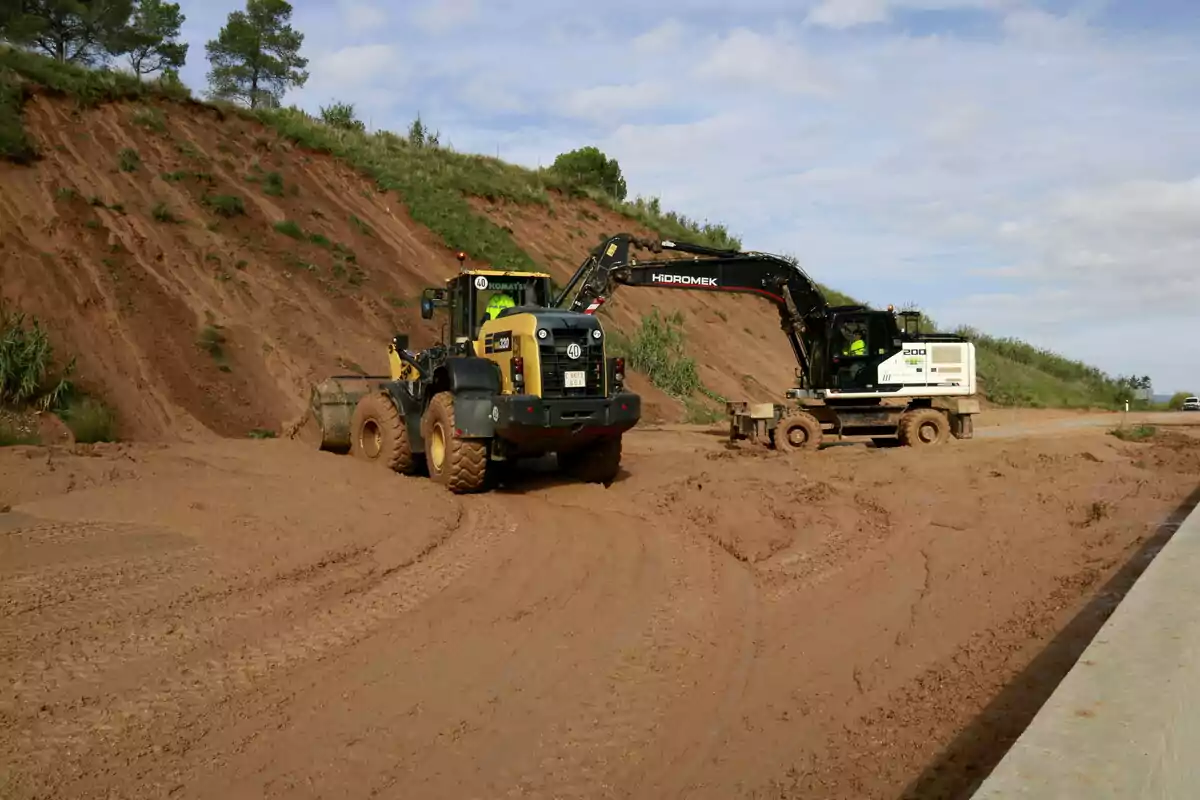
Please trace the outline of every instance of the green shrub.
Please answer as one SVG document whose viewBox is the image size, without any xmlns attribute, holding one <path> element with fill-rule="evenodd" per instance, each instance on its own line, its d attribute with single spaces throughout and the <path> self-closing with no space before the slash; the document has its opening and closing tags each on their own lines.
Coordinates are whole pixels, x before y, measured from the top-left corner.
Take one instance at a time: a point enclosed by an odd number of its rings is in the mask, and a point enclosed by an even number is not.
<svg viewBox="0 0 1200 800">
<path fill-rule="evenodd" d="M 24 165 L 32 164 L 38 157 L 37 151 L 24 129 L 22 121 L 22 109 L 24 102 L 24 93 L 22 89 L 10 75 L 0 74 L 0 156 L 7 160 Z"/>
<path fill-rule="evenodd" d="M 354 104 L 336 102 L 328 106 L 319 109 L 321 119 L 323 123 L 332 127 L 360 132 L 365 132 L 365 124 L 356 117 Z"/>
<path fill-rule="evenodd" d="M 274 223 L 273 227 L 277 232 L 295 239 L 299 240 L 304 238 L 304 233 L 302 228 L 295 222 L 291 220 L 283 220 L 278 222 Z"/>
<path fill-rule="evenodd" d="M 1181 410 L 1185 401 L 1187 398 L 1195 395 L 1195 393 L 1187 392 L 1177 392 L 1171 397 L 1166 405 L 1168 410 Z"/>
<path fill-rule="evenodd" d="M 711 405 L 701 401 L 690 399 L 684 399 L 686 413 L 685 420 L 688 424 L 707 425 L 726 420 L 726 414 L 721 410 L 714 409 Z"/>
<path fill-rule="evenodd" d="M 1125 427 L 1123 426 L 1110 430 L 1109 433 L 1119 439 L 1131 442 L 1141 442 L 1154 437 L 1158 430 L 1153 425 L 1140 424 L 1132 427 Z"/>
<path fill-rule="evenodd" d="M 157 108 L 150 106 L 140 106 L 133 111 L 130 118 L 132 123 L 163 134 L 166 130 L 166 122 L 163 113 Z"/>
<path fill-rule="evenodd" d="M 101 402 L 89 396 L 71 397 L 59 415 L 72 433 L 77 443 L 113 442 L 117 440 L 116 435 L 117 420 L 114 411 Z"/>
<path fill-rule="evenodd" d="M 136 150 L 129 148 L 123 148 L 118 154 L 118 165 L 120 170 L 124 172 L 135 172 L 140 168 L 141 164 L 140 156 Z"/>
<path fill-rule="evenodd" d="M 282 196 L 284 193 L 284 184 L 282 176 L 277 172 L 271 172 L 266 174 L 263 183 L 263 191 L 267 194 L 273 196 Z"/>
<path fill-rule="evenodd" d="M 211 324 L 201 329 L 197 339 L 197 346 L 209 354 L 217 364 L 218 368 L 224 372 L 230 372 L 231 368 L 228 363 L 224 349 L 227 339 L 219 326 Z"/>
<path fill-rule="evenodd" d="M 173 213 L 166 204 L 162 202 L 158 202 L 151 208 L 151 215 L 156 221 L 166 223 L 176 223 L 180 221 Z"/>
<path fill-rule="evenodd" d="M 685 355 L 684 334 L 681 328 L 683 320 L 679 311 L 665 318 L 655 308 L 651 314 L 643 316 L 639 327 L 630 338 L 616 332 L 610 333 L 609 338 L 614 353 L 625 357 L 628 367 L 645 375 L 656 386 L 672 396 L 686 399 L 702 388 L 695 360 Z"/>
<path fill-rule="evenodd" d="M 74 368 L 74 359 L 58 375 L 54 375 L 54 351 L 47 333 L 36 318 L 27 319 L 26 314 L 11 312 L 0 304 L 0 405 L 19 407 L 32 404 L 46 410 L 55 406 L 70 392 L 71 385 L 67 377 Z"/>
<path fill-rule="evenodd" d="M 245 208 L 243 198 L 236 195 L 212 195 L 206 194 L 202 199 L 202 203 L 208 207 L 219 216 L 230 218 L 241 215 L 245 215 Z"/>
</svg>

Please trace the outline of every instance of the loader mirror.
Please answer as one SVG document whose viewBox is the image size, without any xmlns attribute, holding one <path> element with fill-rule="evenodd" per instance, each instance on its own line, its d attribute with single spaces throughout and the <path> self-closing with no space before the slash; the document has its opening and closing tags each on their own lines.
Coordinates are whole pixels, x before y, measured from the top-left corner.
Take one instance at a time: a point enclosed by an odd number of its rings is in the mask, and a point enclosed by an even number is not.
<svg viewBox="0 0 1200 800">
<path fill-rule="evenodd" d="M 433 299 L 429 297 L 423 297 L 421 301 L 421 315 L 423 319 L 428 320 L 433 318 L 435 308 Z"/>
</svg>

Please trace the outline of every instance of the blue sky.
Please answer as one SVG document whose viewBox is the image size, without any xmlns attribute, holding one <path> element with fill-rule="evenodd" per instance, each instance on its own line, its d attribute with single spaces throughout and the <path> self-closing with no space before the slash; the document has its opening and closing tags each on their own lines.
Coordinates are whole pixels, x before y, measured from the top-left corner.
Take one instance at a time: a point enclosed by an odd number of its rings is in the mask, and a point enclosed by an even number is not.
<svg viewBox="0 0 1200 800">
<path fill-rule="evenodd" d="M 873 304 L 917 303 L 943 325 L 970 324 L 997 335 L 1017 336 L 1119 373 L 1150 374 L 1158 392 L 1200 389 L 1200 2 L 1193 0 L 624 0 L 572 4 L 547 0 L 298 0 L 293 23 L 303 34 L 312 78 L 284 100 L 312 110 L 335 99 L 353 102 L 371 127 L 403 130 L 418 113 L 458 150 L 490 153 L 527 166 L 546 165 L 560 152 L 592 143 L 620 161 L 632 194 L 659 195 L 667 208 L 729 225 L 748 248 L 796 254 L 817 279 Z M 185 37 L 192 45 L 183 79 L 196 90 L 205 86 L 204 46 L 240 2 L 184 0 Z"/>
</svg>

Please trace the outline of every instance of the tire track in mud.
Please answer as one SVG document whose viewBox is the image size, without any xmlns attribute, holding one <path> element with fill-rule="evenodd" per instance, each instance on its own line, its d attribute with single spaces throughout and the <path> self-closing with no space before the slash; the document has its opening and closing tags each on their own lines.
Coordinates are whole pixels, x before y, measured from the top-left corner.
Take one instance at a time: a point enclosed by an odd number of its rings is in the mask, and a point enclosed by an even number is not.
<svg viewBox="0 0 1200 800">
<path fill-rule="evenodd" d="M 26 603 L 23 614 L 41 613 L 36 621 L 23 621 L 15 613 L 0 624 L 0 632 L 11 643 L 4 660 L 17 662 L 5 671 L 16 702 L 35 705 L 50 702 L 63 690 L 92 691 L 115 669 L 131 674 L 140 666 L 187 653 L 212 642 L 218 633 L 242 622 L 261 618 L 324 588 L 323 584 L 295 582 L 368 555 L 365 546 L 335 552 L 314 563 L 267 579 L 243 580 L 215 591 L 203 591 L 203 566 L 213 567 L 214 559 L 196 547 L 165 553 L 152 553 L 133 558 L 117 556 L 77 568 L 69 566 L 27 576 L 25 582 L 41 581 L 56 593 L 70 596 L 65 608 L 55 608 L 47 615 L 43 608 Z M 60 528 L 67 534 L 51 540 L 56 543 L 87 538 L 84 534 L 150 530 L 142 527 L 109 524 L 69 523 L 21 530 L 41 533 Z M 79 569 L 89 571 L 87 582 L 108 591 L 78 593 Z M 51 647 L 38 648 L 39 639 L 52 638 Z M 250 595 L 254 600 L 216 605 Z M 12 703 L 0 699 L 0 708 Z M 131 572 L 131 562 L 141 568 Z"/>
<path fill-rule="evenodd" d="M 384 623 L 408 613 L 447 588 L 475 566 L 502 539 L 517 530 L 510 516 L 490 507 L 486 513 L 473 507 L 466 508 L 456 524 L 442 537 L 407 562 L 384 572 L 374 586 L 347 596 L 343 602 L 275 636 L 205 660 L 192 659 L 190 663 L 174 662 L 170 675 L 102 705 L 85 705 L 67 710 L 68 716 L 40 721 L 14 734 L 17 752 L 8 754 L 11 763 L 44 768 L 54 765 L 58 772 L 66 772 L 67 765 L 95 755 L 103 759 L 102 751 L 114 743 L 127 748 L 131 737 L 173 728 L 185 720 L 188 712 L 249 689 L 262 679 L 356 643 Z"/>
<path fill-rule="evenodd" d="M 506 796 L 561 798 L 623 796 L 633 784 L 642 789 L 642 776 L 651 771 L 653 782 L 682 789 L 715 743 L 721 715 L 736 703 L 752 654 L 751 639 L 738 640 L 736 655 L 715 676 L 711 669 L 712 649 L 724 647 L 723 631 L 717 624 L 723 609 L 721 575 L 733 562 L 705 537 L 669 532 L 653 526 L 654 520 L 637 515 L 597 511 L 593 506 L 586 511 L 595 516 L 608 516 L 624 528 L 639 527 L 646 541 L 656 547 L 663 572 L 655 580 L 665 595 L 650 613 L 637 638 L 624 646 L 601 678 L 581 691 L 582 699 L 563 720 L 546 731 L 535 744 L 537 761 L 496 784 L 509 786 Z M 664 735 L 664 726 L 676 720 L 688 694 L 698 695 L 681 716 L 702 723 L 694 727 L 671 725 L 671 736 Z M 672 751 L 665 760 L 682 768 L 653 763 L 649 755 L 662 745 Z M 738 565 L 743 589 L 753 592 L 751 575 Z"/>
</svg>

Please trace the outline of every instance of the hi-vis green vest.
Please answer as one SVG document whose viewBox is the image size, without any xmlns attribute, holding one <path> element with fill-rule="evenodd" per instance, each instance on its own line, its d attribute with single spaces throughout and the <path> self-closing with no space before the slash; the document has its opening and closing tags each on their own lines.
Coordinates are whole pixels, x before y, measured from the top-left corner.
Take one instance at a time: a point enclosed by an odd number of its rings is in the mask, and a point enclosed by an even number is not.
<svg viewBox="0 0 1200 800">
<path fill-rule="evenodd" d="M 489 319 L 495 319 L 503 309 L 515 306 L 514 300 L 509 296 L 505 294 L 496 294 L 491 297 L 486 307 L 486 313 Z"/>
</svg>

